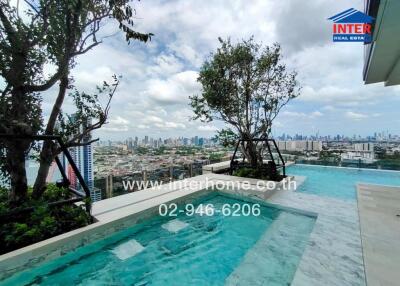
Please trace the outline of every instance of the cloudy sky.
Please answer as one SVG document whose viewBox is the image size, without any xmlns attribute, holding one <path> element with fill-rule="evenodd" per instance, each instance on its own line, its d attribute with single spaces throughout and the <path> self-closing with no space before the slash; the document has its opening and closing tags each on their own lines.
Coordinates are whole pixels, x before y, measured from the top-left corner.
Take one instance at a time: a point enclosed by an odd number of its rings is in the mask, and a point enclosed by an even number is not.
<svg viewBox="0 0 400 286">
<path fill-rule="evenodd" d="M 281 43 L 287 65 L 297 70 L 303 87 L 301 96 L 288 105 L 277 118 L 273 131 L 276 136 L 283 133 L 322 134 L 368 135 L 376 131 L 387 131 L 400 135 L 400 120 L 397 115 L 400 102 L 400 89 L 396 87 L 385 87 L 381 84 L 364 85 L 362 80 L 363 52 L 363 43 L 332 43 L 331 24 L 326 18 L 352 7 L 363 11 L 363 0 L 309 0 L 209 1 L 187 0 L 169 1 L 143 0 L 134 4 L 137 12 L 136 26 L 137 30 L 156 34 L 149 44 L 132 43 L 128 47 L 121 34 L 105 39 L 103 44 L 80 59 L 74 72 L 78 87 L 89 90 L 95 85 L 110 78 L 113 73 L 124 76 L 112 104 L 109 124 L 95 134 L 104 140 L 148 135 L 154 137 L 187 136 L 212 136 L 217 128 L 221 128 L 222 124 L 217 122 L 206 125 L 188 120 L 191 115 L 188 96 L 200 92 L 201 88 L 196 81 L 201 64 L 218 45 L 217 37 L 228 38 L 236 41 L 254 36 L 255 40 L 266 45 L 276 42 Z M 45 97 L 44 109 L 48 110 L 53 99 L 51 93 Z M 104 31 L 111 34 L 116 27 L 109 25 Z"/>
</svg>

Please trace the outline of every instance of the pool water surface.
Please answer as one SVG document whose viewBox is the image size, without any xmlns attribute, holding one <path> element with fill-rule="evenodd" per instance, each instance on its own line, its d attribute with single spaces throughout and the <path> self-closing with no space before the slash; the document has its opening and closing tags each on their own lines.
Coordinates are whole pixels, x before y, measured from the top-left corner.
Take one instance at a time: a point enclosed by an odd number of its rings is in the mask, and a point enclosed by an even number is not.
<svg viewBox="0 0 400 286">
<path fill-rule="evenodd" d="M 345 168 L 318 166 L 298 164 L 287 167 L 287 174 L 292 175 L 306 176 L 307 177 L 303 184 L 299 186 L 297 191 L 302 192 L 319 195 L 332 197 L 344 200 L 348 200 L 352 201 L 356 200 L 356 183 L 365 183 L 385 185 L 396 186 L 400 186 L 400 172 L 393 171 L 375 170 L 367 169 Z"/>
<path fill-rule="evenodd" d="M 218 285 L 233 284 L 246 285 L 248 271 L 247 267 L 252 264 L 262 266 L 263 273 L 252 273 L 260 276 L 267 285 L 290 285 L 315 222 L 316 218 L 261 205 L 259 216 L 225 216 L 218 212 L 211 216 L 195 214 L 191 216 L 182 213 L 175 217 L 163 217 L 157 216 L 96 242 L 80 248 L 61 257 L 13 276 L 7 280 L 0 283 L 2 285 L 176 285 Z M 250 204 L 246 201 L 216 193 L 194 201 L 194 204 L 212 204 L 215 210 L 221 209 L 224 204 Z M 258 248 L 263 250 L 262 260 L 257 256 Z"/>
</svg>

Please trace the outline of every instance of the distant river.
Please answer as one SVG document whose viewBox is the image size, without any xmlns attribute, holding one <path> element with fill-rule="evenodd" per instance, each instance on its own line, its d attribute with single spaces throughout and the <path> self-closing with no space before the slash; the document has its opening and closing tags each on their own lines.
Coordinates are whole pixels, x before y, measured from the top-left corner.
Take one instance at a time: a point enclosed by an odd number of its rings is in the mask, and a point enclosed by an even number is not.
<svg viewBox="0 0 400 286">
<path fill-rule="evenodd" d="M 27 175 L 28 185 L 33 185 L 35 181 L 39 167 L 39 163 L 35 161 L 29 160 L 28 162 L 27 160 L 26 167 Z M 52 173 L 51 179 L 48 181 L 52 182 L 55 182 L 60 179 L 62 178 L 61 175 L 60 171 L 58 169 L 57 165 L 54 165 L 54 168 L 52 165 L 53 173 L 52 171 L 48 172 L 51 174 Z"/>
</svg>

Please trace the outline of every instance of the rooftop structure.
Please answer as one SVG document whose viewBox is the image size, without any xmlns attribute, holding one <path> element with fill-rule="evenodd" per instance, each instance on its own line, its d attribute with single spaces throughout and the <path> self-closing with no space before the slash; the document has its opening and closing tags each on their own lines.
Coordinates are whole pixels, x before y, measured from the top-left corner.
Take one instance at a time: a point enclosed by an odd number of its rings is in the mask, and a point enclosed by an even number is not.
<svg viewBox="0 0 400 286">
<path fill-rule="evenodd" d="M 400 39 L 398 36 L 400 33 L 400 23 L 399 19 L 400 11 L 400 1 L 382 0 L 365 0 L 365 13 L 376 19 L 372 28 L 372 42 L 365 45 L 363 79 L 366 84 L 384 82 L 385 86 L 388 86 L 400 84 Z"/>
</svg>

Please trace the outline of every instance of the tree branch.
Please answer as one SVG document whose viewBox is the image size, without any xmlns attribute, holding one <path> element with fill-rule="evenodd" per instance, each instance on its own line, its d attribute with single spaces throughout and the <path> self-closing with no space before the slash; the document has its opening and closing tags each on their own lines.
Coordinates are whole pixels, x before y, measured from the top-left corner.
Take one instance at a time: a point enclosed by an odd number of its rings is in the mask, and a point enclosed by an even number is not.
<svg viewBox="0 0 400 286">
<path fill-rule="evenodd" d="M 93 43 L 85 48 L 78 51 L 72 54 L 72 56 L 76 56 L 84 54 L 93 48 L 103 42 L 101 41 L 97 41 Z"/>
<path fill-rule="evenodd" d="M 100 140 L 100 138 L 96 138 L 96 139 L 91 140 L 87 142 L 79 142 L 81 143 L 75 142 L 68 142 L 66 145 L 65 143 L 65 147 L 69 148 L 72 147 L 77 147 L 86 146 L 91 144 Z"/>
<path fill-rule="evenodd" d="M 31 3 L 29 2 L 31 1 L 24 0 L 25 3 L 36 13 L 38 14 L 36 15 L 40 15 L 40 13 L 35 6 Z"/>
<path fill-rule="evenodd" d="M 119 82 L 117 82 L 114 86 L 113 90 L 110 93 L 108 101 L 104 109 L 103 110 L 103 114 L 102 114 L 97 122 L 87 127 L 80 133 L 71 138 L 66 144 L 66 145 L 75 144 L 80 144 L 84 137 L 88 135 L 91 131 L 101 128 L 106 122 L 107 121 L 110 108 L 111 101 L 114 94 L 119 84 Z"/>
<path fill-rule="evenodd" d="M 11 23 L 6 15 L 5 15 L 3 10 L 4 4 L 2 5 L 0 5 L 0 19 L 3 25 L 8 37 L 11 43 L 15 41 L 15 31 Z"/>
<path fill-rule="evenodd" d="M 59 80 L 65 75 L 68 73 L 68 61 L 63 60 L 65 61 L 63 63 L 59 65 L 59 68 L 56 73 L 51 76 L 46 82 L 40 85 L 27 85 L 23 86 L 23 90 L 27 92 L 39 92 L 44 91 L 50 88 L 51 87 Z"/>
</svg>

